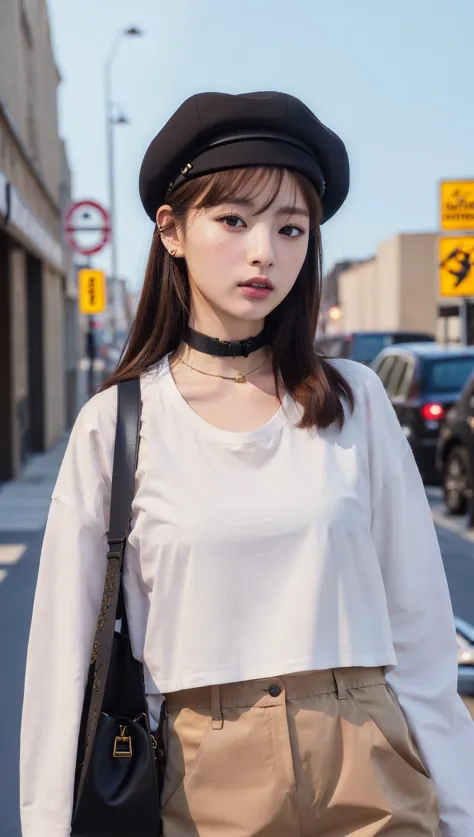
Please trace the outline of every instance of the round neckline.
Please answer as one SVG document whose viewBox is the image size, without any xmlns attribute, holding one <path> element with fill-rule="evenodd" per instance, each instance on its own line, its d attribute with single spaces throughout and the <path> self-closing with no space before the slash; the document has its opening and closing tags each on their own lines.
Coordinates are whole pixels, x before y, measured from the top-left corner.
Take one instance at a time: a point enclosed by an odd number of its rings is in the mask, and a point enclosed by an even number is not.
<svg viewBox="0 0 474 837">
<path fill-rule="evenodd" d="M 174 379 L 169 362 L 169 354 L 163 358 L 162 365 L 163 382 L 167 387 L 169 395 L 172 399 L 174 404 L 184 418 L 209 437 L 221 443 L 233 445 L 249 444 L 263 441 L 275 435 L 289 421 L 288 410 L 292 399 L 286 392 L 281 405 L 265 424 L 255 429 L 247 431 L 231 431 L 220 428 L 210 423 L 199 415 L 186 400 L 179 389 Z"/>
</svg>

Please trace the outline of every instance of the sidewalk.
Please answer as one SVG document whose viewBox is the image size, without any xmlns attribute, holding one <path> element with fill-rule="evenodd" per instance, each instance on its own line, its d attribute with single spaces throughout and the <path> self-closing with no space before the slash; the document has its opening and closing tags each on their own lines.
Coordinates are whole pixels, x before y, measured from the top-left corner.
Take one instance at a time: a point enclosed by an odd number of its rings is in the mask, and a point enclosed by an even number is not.
<svg viewBox="0 0 474 837">
<path fill-rule="evenodd" d="M 28 463 L 23 470 L 20 477 L 5 484 L 0 490 L 0 534 L 8 533 L 35 532 L 43 529 L 46 521 L 52 494 L 61 462 L 67 445 L 68 435 L 65 435 L 59 444 L 47 453 L 34 456 Z"/>
<path fill-rule="evenodd" d="M 0 487 L 0 534 L 36 532 L 43 530 L 47 518 L 52 494 L 69 437 L 67 431 L 61 441 L 51 450 L 46 453 L 35 455 L 28 461 L 19 478 L 6 483 Z M 78 411 L 88 400 L 87 387 L 87 362 L 81 362 L 78 383 Z M 97 383 L 99 383 L 102 369 L 98 361 L 96 367 L 98 371 Z"/>
</svg>

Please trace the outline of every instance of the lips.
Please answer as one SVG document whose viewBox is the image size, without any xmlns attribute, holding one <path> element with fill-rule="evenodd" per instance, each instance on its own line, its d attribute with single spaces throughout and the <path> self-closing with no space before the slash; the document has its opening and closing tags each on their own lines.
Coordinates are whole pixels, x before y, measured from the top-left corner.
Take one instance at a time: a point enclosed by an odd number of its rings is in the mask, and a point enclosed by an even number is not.
<svg viewBox="0 0 474 837">
<path fill-rule="evenodd" d="M 243 282 L 239 283 L 239 287 L 250 287 L 262 290 L 274 290 L 274 285 L 268 278 L 264 276 L 257 276 Z"/>
</svg>

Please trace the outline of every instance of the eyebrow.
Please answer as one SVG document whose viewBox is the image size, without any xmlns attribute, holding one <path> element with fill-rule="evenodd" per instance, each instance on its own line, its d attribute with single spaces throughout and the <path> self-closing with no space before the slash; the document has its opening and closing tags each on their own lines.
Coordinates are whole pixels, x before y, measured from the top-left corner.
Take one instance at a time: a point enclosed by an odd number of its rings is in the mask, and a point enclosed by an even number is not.
<svg viewBox="0 0 474 837">
<path fill-rule="evenodd" d="M 284 206 L 278 209 L 276 214 L 281 216 L 298 215 L 309 217 L 309 212 L 306 208 L 295 206 Z M 235 198 L 222 202 L 225 203 L 234 204 L 252 208 L 255 208 L 255 203 L 253 200 L 246 198 Z"/>
</svg>

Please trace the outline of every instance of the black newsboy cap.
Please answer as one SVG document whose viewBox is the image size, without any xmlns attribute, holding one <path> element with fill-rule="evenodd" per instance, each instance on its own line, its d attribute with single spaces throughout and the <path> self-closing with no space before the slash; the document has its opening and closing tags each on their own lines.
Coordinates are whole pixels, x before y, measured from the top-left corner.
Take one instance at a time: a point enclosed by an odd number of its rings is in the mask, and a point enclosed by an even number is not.
<svg viewBox="0 0 474 837">
<path fill-rule="evenodd" d="M 303 102 L 293 96 L 279 92 L 257 92 L 245 94 L 208 93 L 195 94 L 182 104 L 152 141 L 146 153 L 140 170 L 139 187 L 141 200 L 148 215 L 154 222 L 157 209 L 164 203 L 170 188 L 192 178 L 222 170 L 255 166 L 276 166 L 298 171 L 307 176 L 314 185 L 322 201 L 324 222 L 331 218 L 345 201 L 349 187 L 349 164 L 346 149 L 341 139 L 318 119 Z"/>
</svg>

